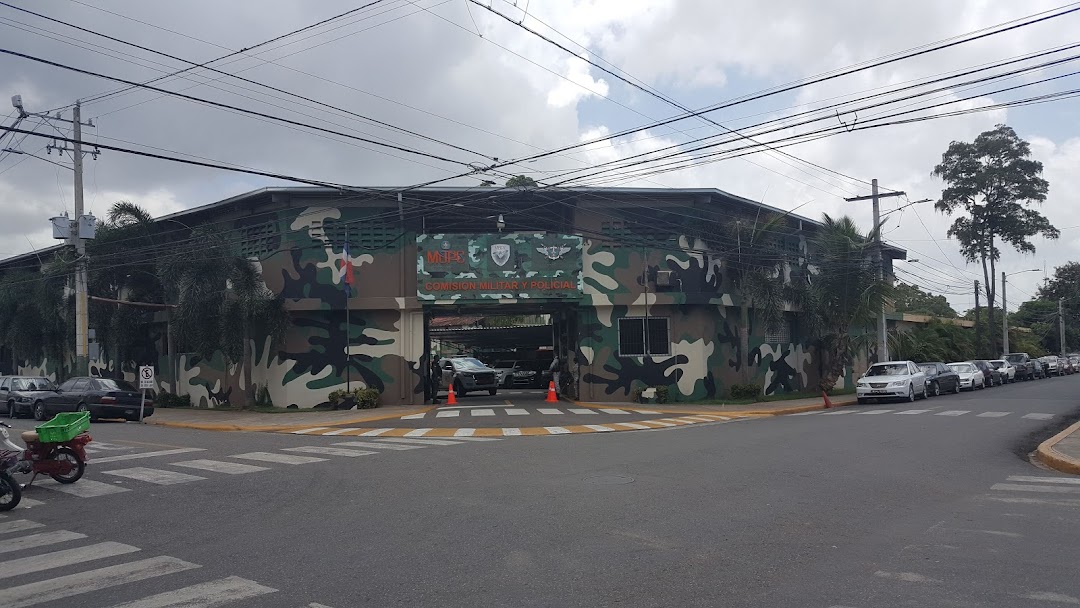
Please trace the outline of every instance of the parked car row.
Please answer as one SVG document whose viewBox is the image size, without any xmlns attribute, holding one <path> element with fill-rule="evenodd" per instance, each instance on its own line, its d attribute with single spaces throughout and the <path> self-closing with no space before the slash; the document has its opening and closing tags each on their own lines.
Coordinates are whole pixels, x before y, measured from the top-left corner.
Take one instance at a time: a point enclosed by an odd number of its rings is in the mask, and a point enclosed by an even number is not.
<svg viewBox="0 0 1080 608">
<path fill-rule="evenodd" d="M 860 405 L 873 400 L 896 399 L 911 401 L 947 393 L 959 393 L 964 390 L 976 390 L 1021 381 L 1040 379 L 1080 372 L 1080 355 L 1050 356 L 1032 359 L 1025 353 L 1011 353 L 997 360 L 974 360 L 950 363 L 934 362 L 891 361 L 873 364 L 856 383 L 856 396 Z"/>
<path fill-rule="evenodd" d="M 48 378 L 37 376 L 0 376 L 0 403 L 4 406 L 9 419 L 31 414 L 38 421 L 45 420 L 60 412 L 86 411 L 90 413 L 91 419 L 108 418 L 138 420 L 142 396 L 139 390 L 126 381 L 107 378 L 85 377 L 73 377 L 58 386 Z M 144 408 L 144 418 L 154 413 L 153 400 L 148 396 Z"/>
</svg>

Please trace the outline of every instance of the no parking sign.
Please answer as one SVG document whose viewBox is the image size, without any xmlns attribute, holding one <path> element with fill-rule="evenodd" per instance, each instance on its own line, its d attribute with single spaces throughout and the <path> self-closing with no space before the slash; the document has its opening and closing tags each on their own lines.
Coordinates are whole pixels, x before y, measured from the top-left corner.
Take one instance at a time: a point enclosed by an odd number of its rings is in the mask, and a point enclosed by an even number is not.
<svg viewBox="0 0 1080 608">
<path fill-rule="evenodd" d="M 139 389 L 153 389 L 155 385 L 155 370 L 153 366 L 139 366 Z"/>
</svg>

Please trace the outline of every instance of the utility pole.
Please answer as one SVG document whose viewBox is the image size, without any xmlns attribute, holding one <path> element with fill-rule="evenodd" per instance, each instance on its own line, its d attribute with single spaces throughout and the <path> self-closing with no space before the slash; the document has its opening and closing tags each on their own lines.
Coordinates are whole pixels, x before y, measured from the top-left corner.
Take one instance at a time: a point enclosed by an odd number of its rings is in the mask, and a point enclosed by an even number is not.
<svg viewBox="0 0 1080 608">
<path fill-rule="evenodd" d="M 976 356 L 979 356 L 979 350 L 982 346 L 979 298 L 979 280 L 974 280 L 975 304 L 975 322 L 976 338 L 975 342 Z"/>
<path fill-rule="evenodd" d="M 65 240 L 74 246 L 76 252 L 75 289 L 76 309 L 75 330 L 75 375 L 88 375 L 89 365 L 88 285 L 85 240 L 95 238 L 96 220 L 92 215 L 84 215 L 82 126 L 94 126 L 92 121 L 81 122 L 81 103 L 76 100 L 71 120 L 63 119 L 58 111 L 53 117 L 46 113 L 29 113 L 23 108 L 21 96 L 12 97 L 12 105 L 18 110 L 20 117 L 35 116 L 47 121 L 67 122 L 73 125 L 72 148 L 55 142 L 45 147 L 50 155 L 54 149 L 60 154 L 70 151 L 73 159 L 75 216 L 73 221 L 65 216 L 52 218 L 54 238 Z M 100 153 L 96 147 L 90 154 L 95 160 Z"/>
<path fill-rule="evenodd" d="M 872 200 L 873 208 L 873 231 L 875 243 L 874 260 L 877 270 L 877 278 L 879 282 L 884 282 L 884 260 L 880 230 L 881 225 L 879 198 L 905 195 L 905 192 L 899 191 L 879 194 L 878 181 L 875 177 L 872 181 L 872 196 L 853 197 L 844 199 L 850 202 Z M 887 342 L 887 330 L 884 303 L 878 315 L 877 330 L 877 343 L 878 361 L 889 361 Z"/>
<path fill-rule="evenodd" d="M 1065 329 L 1063 309 L 1063 298 L 1059 298 L 1059 309 L 1058 313 L 1060 344 L 1060 353 L 1063 354 L 1066 352 L 1065 339 Z"/>
<path fill-rule="evenodd" d="M 1002 349 L 1002 356 L 1010 352 L 1009 338 L 1007 317 L 1008 313 L 1006 297 L 1006 273 L 1002 270 L 1002 328 L 1003 336 Z"/>
</svg>

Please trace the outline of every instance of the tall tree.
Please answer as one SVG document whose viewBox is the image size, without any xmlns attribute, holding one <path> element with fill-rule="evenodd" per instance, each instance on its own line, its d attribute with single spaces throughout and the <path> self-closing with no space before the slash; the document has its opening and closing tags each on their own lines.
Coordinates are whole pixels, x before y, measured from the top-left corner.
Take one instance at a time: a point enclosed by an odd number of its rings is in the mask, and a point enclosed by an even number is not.
<svg viewBox="0 0 1080 608">
<path fill-rule="evenodd" d="M 965 214 L 955 219 L 947 234 L 959 241 L 962 253 L 969 262 L 979 261 L 983 269 L 985 290 L 988 303 L 995 303 L 997 274 L 995 265 L 1001 254 L 998 243 L 1005 242 L 1021 253 L 1035 253 L 1035 247 L 1028 240 L 1037 234 L 1054 240 L 1060 233 L 1042 214 L 1029 206 L 1046 200 L 1049 184 L 1042 176 L 1043 164 L 1030 158 L 1030 145 L 1006 125 L 997 125 L 995 129 L 981 133 L 972 143 L 953 141 L 932 173 L 947 184 L 935 205 L 936 209 L 950 216 L 960 211 Z M 991 352 L 997 353 L 995 334 L 991 333 Z M 994 327 L 994 311 L 989 309 L 988 326 Z"/>
<path fill-rule="evenodd" d="M 885 281 L 878 279 L 876 265 L 871 257 L 873 233 L 868 238 L 860 233 L 854 221 L 848 217 L 834 218 L 824 214 L 823 225 L 814 236 L 811 249 L 812 275 L 809 290 L 793 292 L 794 296 L 804 296 L 799 303 L 813 335 L 818 336 L 818 344 L 823 360 L 823 370 L 820 387 L 823 391 L 830 390 L 847 367 L 853 363 L 855 353 L 874 341 L 873 323 L 884 302 L 891 294 L 891 288 Z"/>
<path fill-rule="evenodd" d="M 958 314 L 949 304 L 944 296 L 936 296 L 922 290 L 915 285 L 910 285 L 900 282 L 894 287 L 892 299 L 895 311 L 899 313 L 925 314 L 939 317 L 956 318 Z"/>
<path fill-rule="evenodd" d="M 537 184 L 536 180 L 530 177 L 522 175 L 518 175 L 510 178 L 505 182 L 505 187 L 536 187 Z"/>
</svg>

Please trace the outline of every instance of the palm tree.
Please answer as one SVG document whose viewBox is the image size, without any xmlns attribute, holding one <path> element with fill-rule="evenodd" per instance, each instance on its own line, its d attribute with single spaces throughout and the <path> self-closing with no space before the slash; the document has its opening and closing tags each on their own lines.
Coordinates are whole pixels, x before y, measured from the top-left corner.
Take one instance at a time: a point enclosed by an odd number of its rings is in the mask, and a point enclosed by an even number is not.
<svg viewBox="0 0 1080 608">
<path fill-rule="evenodd" d="M 783 246 L 783 239 L 787 234 L 784 215 L 774 215 L 761 222 L 756 219 L 752 222 L 736 221 L 731 228 L 731 236 L 736 248 L 733 254 L 733 260 L 728 269 L 728 277 L 742 297 L 740 306 L 741 320 L 739 330 L 739 363 L 745 383 L 750 381 L 749 360 L 750 310 L 753 309 L 755 319 L 764 330 L 774 329 L 782 322 L 785 303 L 799 299 L 794 291 L 801 287 L 785 279 L 786 271 L 792 261 Z"/>
<path fill-rule="evenodd" d="M 801 304 L 807 321 L 816 337 L 824 364 L 820 387 L 822 391 L 831 390 L 846 367 L 852 364 L 856 352 L 870 343 L 874 336 L 870 328 L 876 315 L 892 291 L 887 283 L 877 277 L 877 268 L 870 255 L 873 233 L 868 237 L 861 234 L 853 220 L 846 216 L 835 219 L 825 213 L 822 226 L 813 239 L 811 284 Z"/>
<path fill-rule="evenodd" d="M 176 307 L 173 312 L 177 332 L 185 349 L 199 353 L 208 358 L 220 350 L 229 366 L 239 363 L 247 404 L 254 401 L 255 393 L 251 373 L 254 362 L 252 347 L 255 336 L 268 338 L 271 351 L 282 343 L 291 322 L 283 300 L 275 296 L 264 284 L 261 274 L 252 261 L 241 255 L 223 232 L 208 227 L 196 227 L 192 233 L 189 245 L 159 260 L 158 273 Z"/>
<path fill-rule="evenodd" d="M 74 307 L 72 298 L 64 293 L 70 264 L 55 260 L 46 264 L 38 271 L 21 271 L 5 276 L 0 283 L 0 340 L 11 349 L 14 362 L 24 361 L 39 362 L 46 358 L 58 365 L 59 374 L 63 375 L 63 368 L 73 330 Z"/>
</svg>

